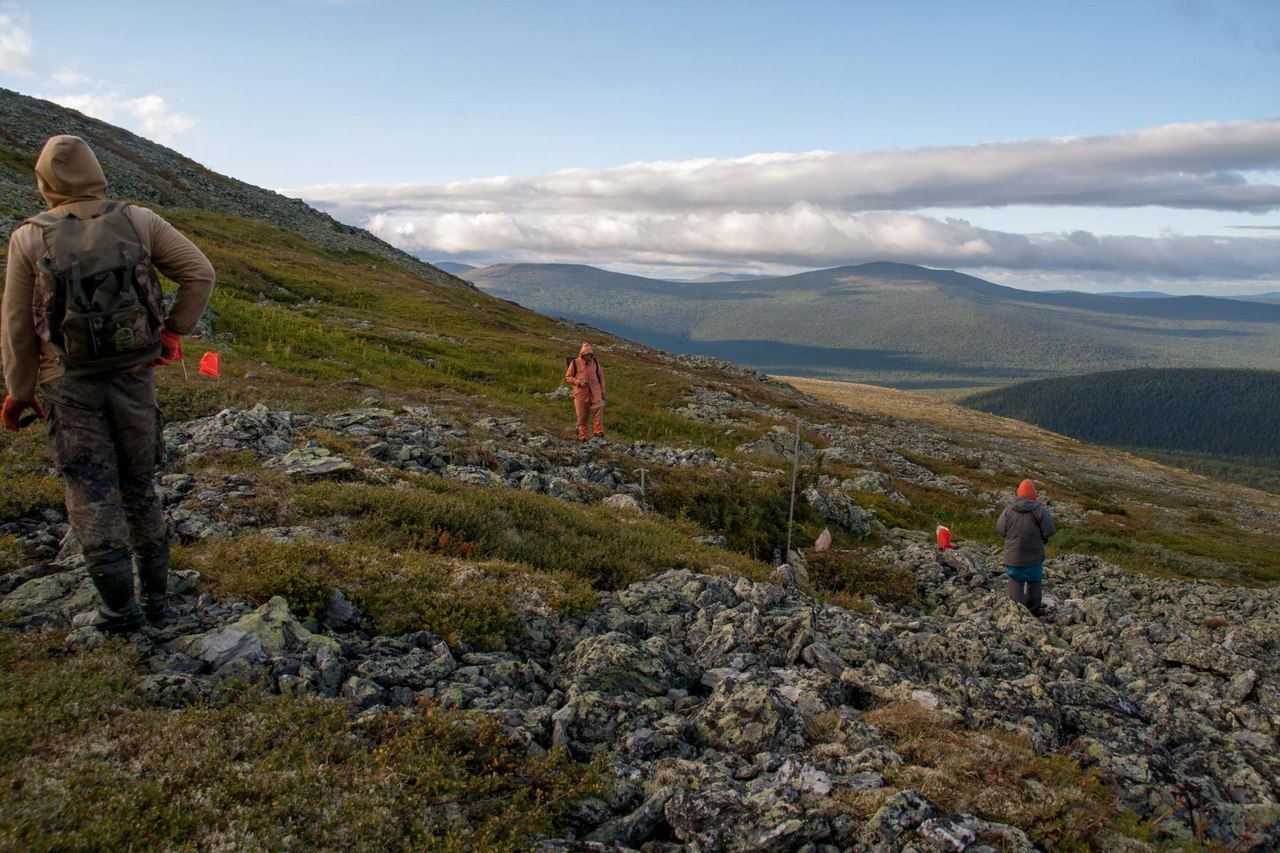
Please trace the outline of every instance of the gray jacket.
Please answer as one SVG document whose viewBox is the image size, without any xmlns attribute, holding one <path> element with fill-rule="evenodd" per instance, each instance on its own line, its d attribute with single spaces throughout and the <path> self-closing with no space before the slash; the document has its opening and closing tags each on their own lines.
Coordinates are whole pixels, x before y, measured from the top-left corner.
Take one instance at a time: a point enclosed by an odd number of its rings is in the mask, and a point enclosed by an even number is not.
<svg viewBox="0 0 1280 853">
<path fill-rule="evenodd" d="M 1016 566 L 1025 566 L 1043 563 L 1045 556 L 1044 545 L 1055 532 L 1055 527 L 1050 513 L 1039 503 L 1025 498 L 1017 498 L 1014 503 L 1003 511 L 996 524 L 996 532 L 1005 538 L 1002 560 L 1005 565 Z"/>
</svg>

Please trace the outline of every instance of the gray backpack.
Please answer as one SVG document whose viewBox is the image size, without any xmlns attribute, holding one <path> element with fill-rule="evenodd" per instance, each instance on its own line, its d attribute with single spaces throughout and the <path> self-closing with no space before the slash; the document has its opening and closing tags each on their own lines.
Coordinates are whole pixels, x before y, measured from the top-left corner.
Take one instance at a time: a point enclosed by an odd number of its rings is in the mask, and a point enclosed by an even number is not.
<svg viewBox="0 0 1280 853">
<path fill-rule="evenodd" d="M 127 204 L 109 201 L 87 219 L 48 211 L 25 220 L 41 229 L 45 253 L 39 261 L 33 297 L 33 313 L 37 335 L 56 349 L 56 361 L 72 376 L 122 370 L 150 362 L 159 356 L 161 349 L 160 329 L 163 319 L 163 295 L 149 255 L 126 212 Z"/>
</svg>

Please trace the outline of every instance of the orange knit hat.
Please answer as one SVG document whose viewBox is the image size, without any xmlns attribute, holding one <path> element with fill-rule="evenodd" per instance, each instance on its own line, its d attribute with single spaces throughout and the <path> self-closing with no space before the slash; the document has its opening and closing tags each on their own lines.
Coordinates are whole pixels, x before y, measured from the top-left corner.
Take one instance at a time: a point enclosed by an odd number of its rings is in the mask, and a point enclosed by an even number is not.
<svg viewBox="0 0 1280 853">
<path fill-rule="evenodd" d="M 1035 486 L 1031 479 L 1024 479 L 1020 484 L 1017 490 L 1017 496 L 1021 498 L 1025 498 L 1033 501 L 1037 499 L 1037 491 Z"/>
</svg>

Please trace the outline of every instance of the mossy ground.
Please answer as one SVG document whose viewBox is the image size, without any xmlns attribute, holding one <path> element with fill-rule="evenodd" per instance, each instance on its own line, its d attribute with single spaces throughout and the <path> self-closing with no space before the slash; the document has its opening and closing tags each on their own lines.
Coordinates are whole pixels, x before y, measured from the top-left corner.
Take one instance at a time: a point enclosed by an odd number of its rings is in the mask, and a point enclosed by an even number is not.
<svg viewBox="0 0 1280 853">
<path fill-rule="evenodd" d="M 59 637 L 0 634 L 0 850 L 34 851 L 155 849 L 176 850 L 245 849 L 522 850 L 531 838 L 561 829 L 575 800 L 600 789 L 601 767 L 574 763 L 557 752 L 534 757 L 504 739 L 492 719 L 423 706 L 368 722 L 353 722 L 341 705 L 319 699 L 265 696 L 247 692 L 233 703 L 168 710 L 150 706 L 132 689 L 138 676 L 126 647 L 114 643 L 94 652 L 68 652 Z"/>
</svg>

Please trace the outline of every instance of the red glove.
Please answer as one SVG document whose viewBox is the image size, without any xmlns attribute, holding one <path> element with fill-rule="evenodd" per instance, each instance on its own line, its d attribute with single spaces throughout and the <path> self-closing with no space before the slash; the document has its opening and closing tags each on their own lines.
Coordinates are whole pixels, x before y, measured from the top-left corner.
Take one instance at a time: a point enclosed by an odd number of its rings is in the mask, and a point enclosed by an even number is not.
<svg viewBox="0 0 1280 853">
<path fill-rule="evenodd" d="M 34 421 L 35 417 L 44 418 L 44 412 L 37 400 L 29 400 L 23 401 L 15 400 L 10 396 L 6 396 L 0 415 L 4 428 L 10 431 L 16 431 Z M 36 416 L 24 420 L 20 417 L 26 410 L 33 410 Z"/>
<path fill-rule="evenodd" d="M 183 358 L 180 343 L 180 335 L 163 326 L 160 331 L 161 343 L 161 356 L 149 363 L 153 366 L 159 366 L 168 365 Z"/>
</svg>

